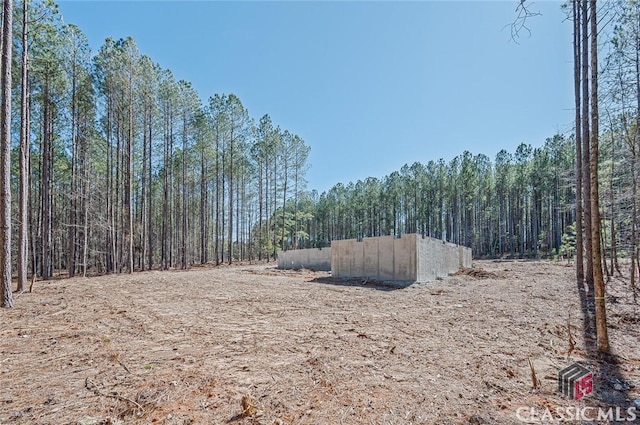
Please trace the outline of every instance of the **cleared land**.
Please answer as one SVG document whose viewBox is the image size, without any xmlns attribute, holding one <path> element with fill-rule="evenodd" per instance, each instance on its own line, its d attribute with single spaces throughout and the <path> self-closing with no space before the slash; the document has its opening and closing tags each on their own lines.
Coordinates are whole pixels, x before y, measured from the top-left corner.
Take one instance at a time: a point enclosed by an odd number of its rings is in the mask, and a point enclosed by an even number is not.
<svg viewBox="0 0 640 425">
<path fill-rule="evenodd" d="M 621 360 L 616 366 L 590 360 L 585 349 L 579 293 L 573 279 L 574 269 L 557 263 L 475 261 L 476 271 L 402 289 L 368 283 L 333 279 L 325 272 L 275 270 L 273 265 L 253 265 L 169 272 L 148 272 L 129 275 L 36 282 L 33 294 L 19 295 L 16 309 L 0 311 L 0 424 L 6 424 L 442 424 L 519 424 L 517 408 L 542 410 L 548 407 L 625 406 L 640 398 L 640 339 L 638 312 L 620 279 L 609 283 L 609 308 L 612 346 Z M 556 392 L 556 372 L 578 359 L 594 370 L 597 395 L 572 403 Z M 531 360 L 542 387 L 532 391 Z M 570 333 L 576 341 L 569 360 Z"/>
</svg>

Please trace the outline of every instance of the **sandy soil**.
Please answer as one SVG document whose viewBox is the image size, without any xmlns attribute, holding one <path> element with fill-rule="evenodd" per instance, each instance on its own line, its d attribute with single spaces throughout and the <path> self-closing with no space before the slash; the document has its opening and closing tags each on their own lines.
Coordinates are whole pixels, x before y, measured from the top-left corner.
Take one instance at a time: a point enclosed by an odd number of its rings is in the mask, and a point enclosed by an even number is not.
<svg viewBox="0 0 640 425">
<path fill-rule="evenodd" d="M 592 358 L 583 339 L 579 293 L 573 279 L 573 269 L 554 262 L 475 261 L 474 266 L 486 272 L 461 274 L 428 284 L 419 284 L 399 289 L 368 282 L 340 281 L 323 272 L 275 270 L 273 265 L 242 266 L 36 282 L 33 294 L 18 295 L 15 309 L 0 311 L 0 424 L 522 424 L 521 418 L 539 423 L 544 409 L 618 406 L 627 408 L 640 398 L 640 315 L 621 279 L 610 282 L 608 301 L 612 346 L 620 361 L 613 365 Z M 567 400 L 557 392 L 557 372 L 577 360 L 593 371 L 596 394 L 578 401 Z M 534 390 L 530 361 L 542 386 Z"/>
</svg>

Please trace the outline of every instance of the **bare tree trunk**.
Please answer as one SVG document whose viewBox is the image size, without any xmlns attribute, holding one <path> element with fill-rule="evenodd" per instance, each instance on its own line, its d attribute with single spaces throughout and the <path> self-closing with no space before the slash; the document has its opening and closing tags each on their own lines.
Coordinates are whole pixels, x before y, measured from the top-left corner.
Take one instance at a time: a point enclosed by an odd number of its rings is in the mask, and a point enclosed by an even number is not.
<svg viewBox="0 0 640 425">
<path fill-rule="evenodd" d="M 631 234 L 631 250 L 630 283 L 635 299 L 636 291 L 636 279 L 638 266 L 636 258 L 637 250 L 637 172 L 636 168 L 637 160 L 637 148 L 640 144 L 640 118 L 640 109 L 638 109 L 636 120 L 635 143 L 630 140 L 631 148 L 631 166 L 632 188 L 632 211 Z M 640 108 L 640 52 L 637 50 L 640 49 L 640 34 L 636 33 L 636 53 L 635 57 L 636 73 L 636 92 L 637 94 L 636 103 L 637 108 Z"/>
<path fill-rule="evenodd" d="M 226 168 L 225 164 L 227 160 L 225 153 L 226 149 L 226 145 L 223 144 L 222 150 L 221 167 L 221 201 L 220 208 L 221 206 L 220 215 L 220 263 L 225 263 L 225 222 L 226 218 L 225 209 L 226 187 Z"/>
<path fill-rule="evenodd" d="M 72 152 L 71 157 L 71 176 L 69 200 L 68 247 L 68 260 L 67 264 L 68 276 L 72 278 L 75 274 L 76 264 L 76 244 L 77 222 L 77 191 L 78 187 L 77 182 L 78 178 L 77 173 L 78 151 L 77 142 L 78 144 L 77 115 L 77 61 L 75 57 L 72 57 L 72 70 L 71 113 L 71 148 Z"/>
<path fill-rule="evenodd" d="M 234 209 L 233 204 L 233 198 L 234 190 L 233 192 L 234 174 L 234 129 L 235 123 L 232 122 L 231 127 L 229 154 L 230 155 L 229 162 L 229 193 L 228 234 L 228 264 L 231 265 L 233 260 L 233 213 Z"/>
<path fill-rule="evenodd" d="M 124 241 L 126 236 L 125 227 L 125 201 L 126 195 L 125 191 L 126 187 L 124 183 L 125 176 L 124 149 L 122 146 L 122 128 L 123 126 L 121 114 L 117 112 L 116 117 L 117 122 L 115 127 L 116 135 L 116 179 L 115 183 L 116 191 L 116 203 L 114 223 L 114 228 L 116 244 L 116 272 L 121 274 L 124 263 Z"/>
<path fill-rule="evenodd" d="M 163 182 L 163 194 L 162 217 L 161 258 L 161 266 L 163 270 L 167 270 L 169 267 L 168 239 L 169 235 L 168 230 L 169 225 L 168 220 L 169 196 L 169 169 L 170 165 L 169 160 L 169 121 L 168 113 L 165 109 L 164 113 L 164 139 Z"/>
<path fill-rule="evenodd" d="M 89 169 L 87 157 L 87 152 L 86 139 L 85 142 L 81 152 L 82 152 L 81 165 L 82 163 L 82 199 L 83 221 L 83 277 L 87 276 L 88 265 L 89 239 L 89 218 L 90 190 Z"/>
<path fill-rule="evenodd" d="M 167 208 L 168 214 L 168 234 L 167 238 L 168 246 L 168 267 L 172 267 L 175 265 L 174 258 L 174 225 L 176 225 L 175 216 L 175 204 L 174 193 L 175 185 L 172 160 L 174 153 L 174 136 L 173 123 L 174 119 L 173 110 L 172 108 L 169 113 L 168 132 L 168 153 L 169 163 L 167 171 L 168 173 L 168 204 Z"/>
<path fill-rule="evenodd" d="M 588 289 L 590 294 L 594 294 L 592 254 L 593 246 L 593 241 L 590 236 L 592 233 L 591 202 L 590 155 L 590 150 L 589 143 L 590 139 L 589 106 L 589 82 L 588 69 L 589 65 L 588 14 L 588 0 L 583 0 L 582 5 L 582 85 L 583 92 L 582 97 L 583 106 L 582 121 L 583 131 L 582 135 L 583 151 L 583 182 L 584 204 L 584 213 L 586 261 L 586 273 L 585 277 Z"/>
<path fill-rule="evenodd" d="M 147 122 L 151 119 L 148 106 L 145 106 L 143 114 L 143 124 L 142 126 L 143 142 L 142 171 L 141 176 L 141 187 L 140 216 L 140 228 L 141 232 L 140 237 L 140 244 L 141 248 L 140 253 L 140 268 L 142 271 L 146 270 L 147 252 L 148 247 L 147 242 L 148 225 L 147 200 L 147 186 L 149 183 L 147 179 L 148 153 Z"/>
<path fill-rule="evenodd" d="M 183 140 L 182 153 L 182 242 L 182 269 L 187 269 L 189 261 L 188 254 L 188 219 L 187 215 L 188 211 L 187 205 L 189 197 L 187 191 L 187 116 L 186 112 L 183 112 L 183 132 L 182 136 Z"/>
<path fill-rule="evenodd" d="M 133 224 L 134 222 L 132 204 L 133 180 L 133 156 L 134 134 L 134 123 L 133 82 L 133 70 L 130 68 L 129 83 L 129 104 L 127 144 L 127 162 L 126 169 L 127 177 L 125 195 L 125 208 L 127 228 L 126 231 L 127 235 L 126 240 L 128 254 L 127 255 L 127 269 L 128 273 L 133 273 L 134 269 L 134 254 L 133 243 L 134 239 Z"/>
<path fill-rule="evenodd" d="M 296 156 L 294 162 L 294 221 L 293 244 L 293 249 L 298 249 L 298 234 L 299 230 L 298 215 L 298 201 L 299 169 L 299 161 L 298 157 L 300 146 L 296 144 Z M 360 237 L 364 233 L 363 230 L 360 230 Z M 414 233 L 416 231 L 414 228 Z"/>
<path fill-rule="evenodd" d="M 151 112 L 150 115 L 148 125 L 148 141 L 149 145 L 148 150 L 148 165 L 147 169 L 148 177 L 147 200 L 148 205 L 147 210 L 147 227 L 148 249 L 148 266 L 149 270 L 153 270 L 153 264 L 154 254 L 152 218 L 153 218 L 153 191 L 152 168 L 152 162 L 153 122 L 152 124 L 153 118 Z"/>
<path fill-rule="evenodd" d="M 200 170 L 201 174 L 200 179 L 200 260 L 201 264 L 206 264 L 208 261 L 207 255 L 208 247 L 208 241 L 207 237 L 208 231 L 206 218 L 207 220 L 207 186 L 206 173 L 207 171 L 205 159 L 205 150 L 203 146 L 200 153 Z"/>
<path fill-rule="evenodd" d="M 263 168 L 264 166 L 262 154 L 262 149 L 260 149 L 258 164 L 258 174 L 259 178 L 258 183 L 258 222 L 259 226 L 258 231 L 258 249 L 257 256 L 259 261 L 261 261 L 262 257 L 264 230 L 263 205 L 264 200 L 263 191 L 263 181 L 267 181 L 263 176 Z"/>
<path fill-rule="evenodd" d="M 2 30 L 2 56 L 1 60 L 2 76 L 1 80 L 2 92 L 0 126 L 0 149 L 1 153 L 0 168 L 0 257 L 1 294 L 1 307 L 8 308 L 13 308 L 12 285 L 11 240 L 11 164 L 10 160 L 11 148 L 11 61 L 13 43 L 12 38 L 12 13 L 13 9 L 12 0 L 3 0 Z"/>
<path fill-rule="evenodd" d="M 637 164 L 636 149 L 634 145 L 631 154 L 631 165 L 632 187 L 632 210 L 631 233 L 631 255 L 630 278 L 630 285 L 635 294 L 637 270 L 636 254 L 637 248 L 637 232 L 636 228 L 637 224 L 637 191 L 636 162 Z M 639 134 L 637 130 L 635 134 Z"/>
<path fill-rule="evenodd" d="M 592 129 L 591 136 L 591 187 L 592 253 L 593 273 L 595 296 L 597 349 L 603 352 L 609 352 L 609 343 L 606 316 L 605 283 L 603 278 L 600 231 L 599 197 L 598 178 L 599 142 L 598 88 L 597 37 L 598 30 L 596 13 L 597 7 L 596 0 L 590 0 L 591 42 L 591 125 Z"/>
<path fill-rule="evenodd" d="M 285 246 L 286 238 L 286 199 L 287 195 L 288 173 L 288 162 L 286 158 L 287 153 L 285 151 L 285 159 L 283 165 L 284 174 L 283 175 L 284 182 L 283 187 L 283 192 L 282 197 L 283 195 L 282 216 L 282 224 L 281 247 L 282 251 L 286 251 L 286 244 Z M 285 145 L 285 150 L 287 148 Z"/>
<path fill-rule="evenodd" d="M 107 159 L 107 168 L 106 172 L 107 186 L 106 200 L 107 218 L 106 258 L 106 267 L 107 273 L 115 272 L 115 240 L 114 217 L 114 190 L 113 167 L 114 161 L 113 154 L 112 131 L 111 121 L 112 119 L 112 110 L 110 96 L 107 96 L 106 112 L 107 112 L 106 122 L 107 150 L 108 148 Z"/>
<path fill-rule="evenodd" d="M 215 168 L 216 190 L 215 221 L 215 239 L 214 243 L 215 261 L 217 267 L 220 263 L 219 247 L 220 223 L 220 206 L 221 202 L 220 193 L 220 174 L 221 172 L 219 162 L 220 164 L 220 157 L 221 153 L 220 148 L 220 143 L 218 126 L 216 123 L 215 150 Z"/>
<path fill-rule="evenodd" d="M 41 187 L 41 205 L 42 207 L 41 220 L 42 247 L 41 274 L 44 280 L 51 278 L 52 266 L 52 206 L 51 183 L 52 144 L 51 137 L 51 108 L 49 96 L 49 84 L 48 77 L 45 77 L 45 83 L 43 101 L 43 127 L 42 148 Z"/>
<path fill-rule="evenodd" d="M 270 168 L 269 165 L 269 151 L 265 150 L 264 178 L 265 183 L 264 196 L 264 215 L 265 219 L 264 228 L 264 235 L 262 236 L 263 242 L 266 258 L 267 264 L 270 260 L 270 250 L 268 250 L 268 244 L 271 240 L 270 235 L 270 225 L 271 221 L 270 216 L 270 189 L 269 182 L 270 184 L 269 175 Z M 269 149 L 270 144 L 267 144 L 265 149 Z"/>
<path fill-rule="evenodd" d="M 26 291 L 28 260 L 29 233 L 28 229 L 29 191 L 30 180 L 29 171 L 30 154 L 29 125 L 28 115 L 29 111 L 28 58 L 28 42 L 27 38 L 28 18 L 28 0 L 23 0 L 22 57 L 21 92 L 21 117 L 20 140 L 20 189 L 18 255 L 18 287 L 17 289 L 19 293 Z"/>
<path fill-rule="evenodd" d="M 242 175 L 242 169 L 240 166 L 240 169 L 236 171 L 235 186 L 236 190 L 235 197 L 235 219 L 237 255 L 237 259 L 241 261 L 243 260 L 242 246 L 241 231 L 241 208 L 240 204 L 241 198 L 240 190 Z"/>
<path fill-rule="evenodd" d="M 277 233 L 276 229 L 277 225 L 277 220 L 276 216 L 277 208 L 277 160 L 279 145 L 274 145 L 273 152 L 273 179 L 272 183 L 273 191 L 273 198 L 272 196 L 273 205 L 272 209 L 273 219 L 271 224 L 273 228 L 273 233 L 272 235 L 273 241 L 272 251 L 274 262 L 277 258 Z"/>
<path fill-rule="evenodd" d="M 580 33 L 581 29 L 580 22 L 580 6 L 577 0 L 573 0 L 573 6 L 574 28 L 574 81 L 575 103 L 575 132 L 576 154 L 576 255 L 576 276 L 579 282 L 584 281 L 584 257 L 583 226 L 582 181 L 583 177 L 582 156 L 582 142 L 581 113 L 580 109 L 581 105 L 580 76 L 581 44 Z"/>
<path fill-rule="evenodd" d="M 615 222 L 615 207 L 614 186 L 613 179 L 615 171 L 615 161 L 616 155 L 613 122 L 610 117 L 611 128 L 610 133 L 612 147 L 611 150 L 611 166 L 610 170 L 609 183 L 610 221 L 611 230 L 610 231 L 610 242 L 611 246 L 610 261 L 610 271 L 609 275 L 613 276 L 616 270 L 621 275 L 617 257 L 617 242 Z"/>
</svg>

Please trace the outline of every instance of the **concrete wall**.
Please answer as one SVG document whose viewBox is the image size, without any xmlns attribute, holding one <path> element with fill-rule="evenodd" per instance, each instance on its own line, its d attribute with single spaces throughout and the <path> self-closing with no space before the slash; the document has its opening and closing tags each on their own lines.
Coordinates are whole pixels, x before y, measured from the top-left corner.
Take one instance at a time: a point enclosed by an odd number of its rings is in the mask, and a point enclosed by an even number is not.
<svg viewBox="0 0 640 425">
<path fill-rule="evenodd" d="M 313 249 L 307 249 L 283 251 L 278 254 L 278 269 L 305 269 L 329 271 L 331 270 L 331 260 L 332 262 L 331 248 L 317 248 Z"/>
<path fill-rule="evenodd" d="M 459 246 L 460 254 L 459 253 L 460 262 L 459 267 L 462 268 L 471 268 L 472 266 L 472 249 L 464 246 Z"/>
<path fill-rule="evenodd" d="M 332 241 L 331 247 L 332 251 L 331 264 L 332 275 L 338 277 L 358 277 L 386 281 L 409 282 L 429 282 L 456 272 L 461 267 L 471 267 L 471 249 L 416 234 L 406 234 L 398 238 L 387 236 L 372 238 L 364 238 L 361 242 L 355 239 Z"/>
<path fill-rule="evenodd" d="M 459 246 L 431 238 L 417 235 L 418 273 L 415 281 L 422 282 L 434 281 L 435 279 L 445 277 L 459 270 Z"/>
<path fill-rule="evenodd" d="M 417 262 L 416 249 L 416 234 L 407 234 L 398 239 L 392 236 L 387 236 L 372 238 L 366 238 L 361 241 L 355 239 L 332 241 L 331 247 L 332 251 L 332 261 L 331 268 L 333 276 L 342 277 L 358 277 L 378 280 L 415 282 Z"/>
</svg>

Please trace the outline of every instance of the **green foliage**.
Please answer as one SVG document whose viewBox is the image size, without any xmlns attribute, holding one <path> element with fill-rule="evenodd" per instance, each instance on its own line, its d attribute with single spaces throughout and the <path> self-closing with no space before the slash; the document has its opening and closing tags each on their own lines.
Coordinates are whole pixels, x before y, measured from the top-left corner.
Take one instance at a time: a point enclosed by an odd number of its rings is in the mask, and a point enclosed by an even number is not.
<svg viewBox="0 0 640 425">
<path fill-rule="evenodd" d="M 566 232 L 562 236 L 562 243 L 560 247 L 559 252 L 563 257 L 572 258 L 575 253 L 576 247 L 576 241 L 575 222 L 571 225 L 567 226 Z"/>
<path fill-rule="evenodd" d="M 346 185 L 338 184 L 320 196 L 315 205 L 314 221 L 315 239 L 324 244 L 327 240 L 411 233 L 415 232 L 470 246 L 478 256 L 512 255 L 534 255 L 541 249 L 547 251 L 558 250 L 561 244 L 563 221 L 572 216 L 572 204 L 575 195 L 567 185 L 567 172 L 573 167 L 571 141 L 559 135 L 549 139 L 538 149 L 526 144 L 520 144 L 513 155 L 503 150 L 497 154 L 494 164 L 486 155 L 474 155 L 467 150 L 447 163 L 442 160 L 403 166 L 399 172 L 395 172 L 381 179 L 371 178 Z"/>
</svg>

